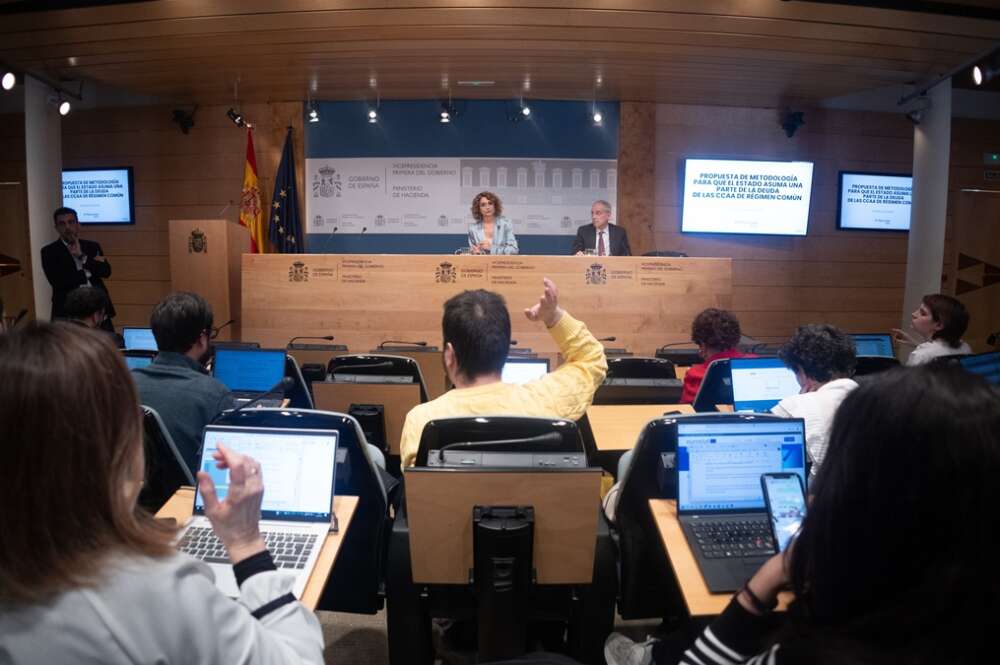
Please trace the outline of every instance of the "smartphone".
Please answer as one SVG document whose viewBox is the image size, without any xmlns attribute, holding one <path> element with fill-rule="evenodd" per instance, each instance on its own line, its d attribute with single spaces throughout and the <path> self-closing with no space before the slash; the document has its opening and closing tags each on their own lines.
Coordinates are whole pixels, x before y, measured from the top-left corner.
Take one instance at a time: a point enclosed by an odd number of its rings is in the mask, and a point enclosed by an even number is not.
<svg viewBox="0 0 1000 665">
<path fill-rule="evenodd" d="M 806 513 L 806 500 L 801 477 L 795 473 L 766 473 L 761 476 L 762 489 L 768 515 L 768 520 L 777 552 L 784 552 L 799 530 Z"/>
</svg>

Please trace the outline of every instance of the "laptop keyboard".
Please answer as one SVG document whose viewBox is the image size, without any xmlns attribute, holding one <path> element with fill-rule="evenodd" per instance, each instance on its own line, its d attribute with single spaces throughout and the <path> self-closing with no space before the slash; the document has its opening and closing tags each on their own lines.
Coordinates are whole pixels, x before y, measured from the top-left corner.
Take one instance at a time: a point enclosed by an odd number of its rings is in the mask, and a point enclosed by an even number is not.
<svg viewBox="0 0 1000 665">
<path fill-rule="evenodd" d="M 742 519 L 729 522 L 717 521 L 691 524 L 696 541 L 704 558 L 709 559 L 773 555 L 775 551 L 774 543 L 766 520 Z"/>
<path fill-rule="evenodd" d="M 265 532 L 260 533 L 278 569 L 303 569 L 318 539 L 317 535 L 300 534 L 284 532 Z M 179 550 L 207 563 L 231 563 L 224 547 L 211 528 L 203 527 L 192 527 L 187 530 L 177 546 Z"/>
</svg>

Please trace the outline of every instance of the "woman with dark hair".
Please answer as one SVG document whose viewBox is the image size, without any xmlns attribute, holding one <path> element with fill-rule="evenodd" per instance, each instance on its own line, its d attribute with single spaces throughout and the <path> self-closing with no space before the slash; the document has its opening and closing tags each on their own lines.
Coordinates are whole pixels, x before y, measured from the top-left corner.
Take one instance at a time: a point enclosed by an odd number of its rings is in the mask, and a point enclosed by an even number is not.
<svg viewBox="0 0 1000 665">
<path fill-rule="evenodd" d="M 834 326 L 813 324 L 800 327 L 792 338 L 779 349 L 778 356 L 795 375 L 801 390 L 799 394 L 786 397 L 771 409 L 773 414 L 785 417 L 803 418 L 805 422 L 806 447 L 812 463 L 811 475 L 815 476 L 826 455 L 829 433 L 835 413 L 843 400 L 858 384 L 851 378 L 856 365 L 855 347 L 850 337 Z"/>
<path fill-rule="evenodd" d="M 481 192 L 474 198 L 471 208 L 472 216 L 476 220 L 469 228 L 468 241 L 471 254 L 515 255 L 519 253 L 517 241 L 510 220 L 502 216 L 502 204 L 498 196 L 491 192 Z"/>
<path fill-rule="evenodd" d="M 0 336 L 0 455 L 3 460 L 0 497 L 0 663 L 322 663 L 322 636 L 317 618 L 291 595 L 292 578 L 278 573 L 258 531 L 263 488 L 259 465 L 253 459 L 221 448 L 215 463 L 229 470 L 228 493 L 220 503 L 209 474 L 197 474 L 206 512 L 232 563 L 241 590 L 238 603 L 217 591 L 208 567 L 171 547 L 177 531 L 136 507 L 144 469 L 141 415 L 135 387 L 123 359 L 105 334 L 64 323 L 41 323 Z"/>
<path fill-rule="evenodd" d="M 725 610 L 682 655 L 671 651 L 666 641 L 637 644 L 615 633 L 605 646 L 609 664 L 696 663 L 702 665 L 745 662 L 790 663 L 904 663 L 910 665 L 995 663 L 995 630 L 1000 609 L 1000 574 L 993 545 L 1000 530 L 1000 482 L 1000 395 L 980 377 L 946 365 L 888 371 L 847 395 L 835 417 L 827 458 L 799 535 L 785 554 L 773 556 L 747 583 Z M 786 584 L 796 596 L 775 639 L 766 640 L 774 621 L 767 617 Z"/>
<path fill-rule="evenodd" d="M 696 397 L 708 367 L 713 361 L 726 358 L 753 357 L 753 355 L 742 353 L 738 347 L 741 337 L 740 323 L 734 314 L 726 310 L 714 308 L 708 308 L 699 313 L 691 324 L 691 339 L 698 347 L 699 353 L 704 361 L 689 368 L 685 374 L 681 398 L 681 403 L 692 403 Z"/>
<path fill-rule="evenodd" d="M 969 322 L 969 314 L 963 303 L 955 298 L 944 294 L 929 294 L 924 296 L 920 305 L 911 315 L 911 326 L 917 335 L 911 334 L 900 329 L 892 329 L 896 341 L 905 344 L 916 345 L 905 363 L 910 366 L 924 364 L 938 357 L 950 355 L 971 354 L 971 348 L 962 339 Z"/>
</svg>

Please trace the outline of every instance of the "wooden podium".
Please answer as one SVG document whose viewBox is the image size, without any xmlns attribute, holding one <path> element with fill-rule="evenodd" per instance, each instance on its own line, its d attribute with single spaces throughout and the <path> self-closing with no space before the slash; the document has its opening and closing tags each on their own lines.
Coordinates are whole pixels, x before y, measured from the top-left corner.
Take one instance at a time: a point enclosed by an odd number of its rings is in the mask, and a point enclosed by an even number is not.
<svg viewBox="0 0 1000 665">
<path fill-rule="evenodd" d="M 250 249 L 249 233 L 246 228 L 223 219 L 206 220 L 169 220 L 169 248 L 172 291 L 191 291 L 203 296 L 212 306 L 215 324 L 220 325 L 231 319 L 237 320 L 219 333 L 219 340 L 240 340 L 241 322 L 241 256 Z"/>
</svg>

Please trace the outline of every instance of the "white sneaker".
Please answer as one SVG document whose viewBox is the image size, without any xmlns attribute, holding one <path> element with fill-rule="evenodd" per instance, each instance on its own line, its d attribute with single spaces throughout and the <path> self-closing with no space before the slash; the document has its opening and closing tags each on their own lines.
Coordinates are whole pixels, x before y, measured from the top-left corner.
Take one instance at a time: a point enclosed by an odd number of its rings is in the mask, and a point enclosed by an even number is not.
<svg viewBox="0 0 1000 665">
<path fill-rule="evenodd" d="M 650 638 L 643 642 L 636 642 L 617 632 L 612 632 L 605 642 L 604 653 L 607 665 L 649 665 L 653 664 L 652 652 L 653 644 L 658 640 Z"/>
</svg>

